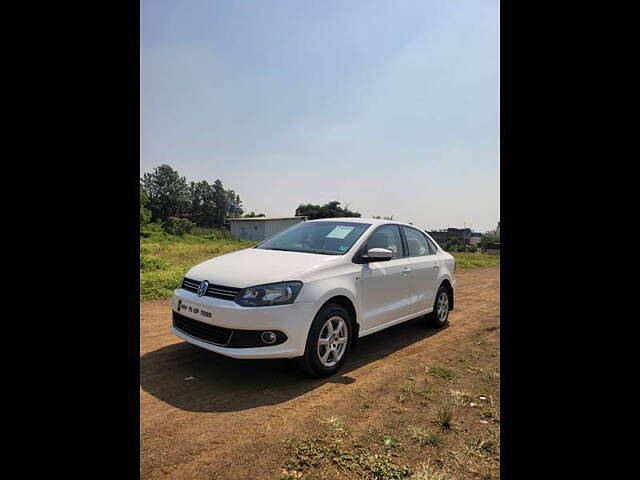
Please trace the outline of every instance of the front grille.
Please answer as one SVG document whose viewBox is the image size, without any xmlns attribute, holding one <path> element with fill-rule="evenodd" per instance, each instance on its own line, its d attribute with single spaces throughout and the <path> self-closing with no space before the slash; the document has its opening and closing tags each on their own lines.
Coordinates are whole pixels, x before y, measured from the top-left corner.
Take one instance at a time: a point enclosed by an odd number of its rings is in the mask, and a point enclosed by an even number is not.
<svg viewBox="0 0 640 480">
<path fill-rule="evenodd" d="M 191 336 L 214 344 L 224 346 L 228 345 L 232 335 L 233 330 L 215 326 L 202 322 L 191 319 L 175 312 L 173 312 L 173 323 L 174 327 Z"/>
<path fill-rule="evenodd" d="M 206 296 L 233 301 L 241 289 L 239 288 L 216 285 L 210 284 L 205 295 Z M 184 277 L 181 288 L 196 293 L 201 282 Z"/>
</svg>

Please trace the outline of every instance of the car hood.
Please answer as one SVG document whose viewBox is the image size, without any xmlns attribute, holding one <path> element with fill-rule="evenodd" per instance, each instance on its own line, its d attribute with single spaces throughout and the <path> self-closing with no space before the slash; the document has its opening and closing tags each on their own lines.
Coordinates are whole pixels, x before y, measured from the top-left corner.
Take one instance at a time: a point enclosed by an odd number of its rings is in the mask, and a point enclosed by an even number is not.
<svg viewBox="0 0 640 480">
<path fill-rule="evenodd" d="M 199 281 L 206 280 L 216 285 L 240 288 L 276 282 L 298 280 L 305 273 L 322 267 L 329 263 L 340 261 L 341 256 L 304 253 L 249 248 L 219 256 L 199 264 L 188 271 L 186 277 Z"/>
</svg>

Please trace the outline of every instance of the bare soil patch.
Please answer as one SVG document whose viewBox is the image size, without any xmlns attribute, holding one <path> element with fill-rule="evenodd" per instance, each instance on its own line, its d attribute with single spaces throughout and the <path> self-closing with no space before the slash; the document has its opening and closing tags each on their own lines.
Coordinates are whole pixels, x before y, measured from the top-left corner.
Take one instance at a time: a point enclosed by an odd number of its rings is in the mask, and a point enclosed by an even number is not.
<svg viewBox="0 0 640 480">
<path fill-rule="evenodd" d="M 455 305 L 448 327 L 440 330 L 429 329 L 419 318 L 363 338 L 338 375 L 328 379 L 309 379 L 286 360 L 236 361 L 193 347 L 169 333 L 171 314 L 169 299 L 141 303 L 140 407 L 141 411 L 141 477 L 146 478 L 206 479 L 357 478 L 490 479 L 499 477 L 500 380 L 499 359 L 499 267 L 488 267 L 458 272 Z"/>
</svg>

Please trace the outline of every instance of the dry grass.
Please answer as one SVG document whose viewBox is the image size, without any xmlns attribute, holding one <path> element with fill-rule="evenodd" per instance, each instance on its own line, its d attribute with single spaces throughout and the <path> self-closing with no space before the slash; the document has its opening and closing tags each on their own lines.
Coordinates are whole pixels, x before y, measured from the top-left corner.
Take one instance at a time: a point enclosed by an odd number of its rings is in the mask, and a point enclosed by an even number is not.
<svg viewBox="0 0 640 480">
<path fill-rule="evenodd" d="M 443 443 L 443 437 L 437 432 L 424 428 L 425 427 L 410 425 L 408 431 L 409 431 L 410 439 L 412 440 L 422 447 L 426 446 L 430 446 L 437 447 Z"/>
<path fill-rule="evenodd" d="M 422 463 L 416 470 L 409 480 L 449 480 L 451 477 L 441 469 L 432 466 L 428 463 Z"/>
</svg>

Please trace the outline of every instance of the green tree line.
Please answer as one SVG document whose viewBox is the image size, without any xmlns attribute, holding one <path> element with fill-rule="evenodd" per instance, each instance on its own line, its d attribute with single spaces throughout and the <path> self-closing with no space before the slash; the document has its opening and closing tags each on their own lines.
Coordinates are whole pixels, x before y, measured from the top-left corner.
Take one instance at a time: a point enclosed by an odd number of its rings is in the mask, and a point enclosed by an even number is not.
<svg viewBox="0 0 640 480">
<path fill-rule="evenodd" d="M 323 205 L 303 204 L 299 205 L 295 212 L 295 216 L 305 216 L 310 220 L 322 218 L 347 217 L 361 217 L 360 212 L 349 211 L 348 206 L 342 207 L 340 206 L 340 202 L 336 201 L 332 201 Z"/>
<path fill-rule="evenodd" d="M 241 217 L 243 213 L 241 197 L 232 189 L 225 189 L 222 182 L 218 179 L 211 185 L 205 180 L 188 182 L 184 176 L 180 176 L 176 170 L 166 164 L 155 168 L 151 173 L 145 173 L 141 179 L 141 211 L 140 215 L 141 225 L 149 222 L 180 223 L 177 219 L 184 219 L 199 226 L 208 227 L 222 227 L 227 217 Z"/>
</svg>

